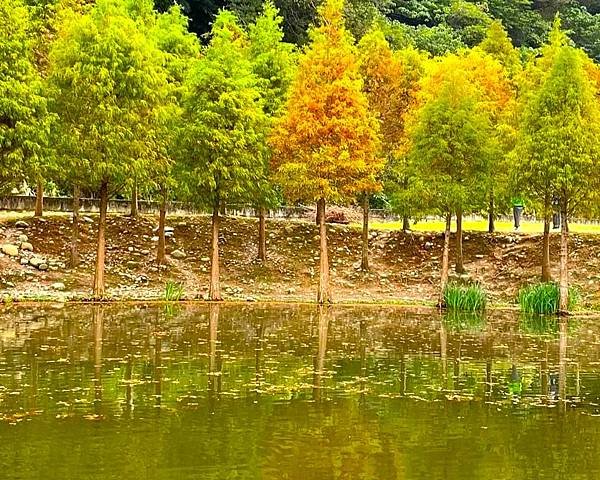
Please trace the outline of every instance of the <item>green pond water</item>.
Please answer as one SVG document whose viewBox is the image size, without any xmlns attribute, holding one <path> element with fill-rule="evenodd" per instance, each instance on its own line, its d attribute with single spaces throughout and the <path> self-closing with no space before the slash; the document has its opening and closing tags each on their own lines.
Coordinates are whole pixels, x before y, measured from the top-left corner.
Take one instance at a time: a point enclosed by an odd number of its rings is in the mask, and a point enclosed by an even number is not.
<svg viewBox="0 0 600 480">
<path fill-rule="evenodd" d="M 600 319 L 543 320 L 498 313 L 482 318 L 411 312 L 394 307 L 337 307 L 330 309 L 289 305 L 254 305 L 14 307 L 0 312 L 0 479 L 303 479 L 600 479 Z"/>
</svg>

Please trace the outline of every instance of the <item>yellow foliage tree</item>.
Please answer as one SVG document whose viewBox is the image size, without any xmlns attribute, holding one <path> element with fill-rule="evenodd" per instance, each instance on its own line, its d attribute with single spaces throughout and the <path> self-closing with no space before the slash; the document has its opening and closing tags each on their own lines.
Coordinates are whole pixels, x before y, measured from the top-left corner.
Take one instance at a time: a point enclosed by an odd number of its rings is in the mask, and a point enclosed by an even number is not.
<svg viewBox="0 0 600 480">
<path fill-rule="evenodd" d="M 368 101 L 363 91 L 357 53 L 350 35 L 343 24 L 343 0 L 328 0 L 320 9 L 320 26 L 312 30 L 310 45 L 302 57 L 283 115 L 275 125 L 271 138 L 273 153 L 273 165 L 277 181 L 282 185 L 285 194 L 292 201 L 316 201 L 320 232 L 320 271 L 317 301 L 323 303 L 332 301 L 329 279 L 329 267 L 325 219 L 326 202 L 346 202 L 361 192 L 376 192 L 380 187 L 377 177 L 384 164 L 379 152 L 378 122 L 369 109 Z"/>
</svg>

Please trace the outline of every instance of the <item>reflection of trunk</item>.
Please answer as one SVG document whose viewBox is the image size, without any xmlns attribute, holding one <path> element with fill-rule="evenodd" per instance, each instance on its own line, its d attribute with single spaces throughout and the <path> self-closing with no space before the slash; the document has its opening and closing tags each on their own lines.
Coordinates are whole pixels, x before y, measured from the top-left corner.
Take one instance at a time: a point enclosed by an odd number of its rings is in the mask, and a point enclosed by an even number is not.
<svg viewBox="0 0 600 480">
<path fill-rule="evenodd" d="M 320 199 L 317 204 L 317 216 L 319 220 L 320 248 L 320 259 L 319 280 L 317 300 L 318 304 L 332 303 L 331 292 L 329 283 L 330 279 L 327 239 L 327 232 L 325 220 L 325 208 L 326 206 L 325 199 Z"/>
<path fill-rule="evenodd" d="M 548 354 L 548 345 L 546 345 L 546 349 L 545 356 L 541 361 L 540 366 L 540 381 L 542 400 L 546 403 L 548 399 L 549 393 L 549 379 L 548 362 L 547 358 Z"/>
<path fill-rule="evenodd" d="M 550 263 L 550 220 L 546 212 L 544 219 L 543 243 L 542 266 L 542 282 L 549 282 L 553 279 L 551 278 Z"/>
<path fill-rule="evenodd" d="M 457 257 L 455 271 L 459 274 L 463 274 L 465 271 L 463 261 L 463 230 L 462 225 L 463 215 L 462 208 L 457 209 L 457 215 L 456 219 L 457 229 L 456 245 L 457 249 Z"/>
<path fill-rule="evenodd" d="M 369 198 L 365 193 L 363 201 L 363 219 L 362 242 L 362 253 L 361 268 L 364 272 L 369 270 Z"/>
<path fill-rule="evenodd" d="M 212 245 L 211 268 L 210 275 L 209 300 L 218 301 L 222 300 L 220 288 L 219 254 L 219 230 L 220 226 L 219 207 L 220 202 L 216 201 L 213 208 L 212 223 Z"/>
<path fill-rule="evenodd" d="M 166 244 L 165 237 L 166 211 L 166 193 L 163 193 L 161 200 L 159 215 L 158 237 L 157 256 L 157 263 L 160 265 L 166 262 L 165 245 Z"/>
<path fill-rule="evenodd" d="M 324 364 L 327 346 L 327 342 L 329 319 L 329 311 L 324 311 L 324 306 L 318 306 L 318 338 L 317 355 L 314 360 L 313 383 L 313 399 L 317 401 L 321 400 L 321 381 L 324 370 Z"/>
<path fill-rule="evenodd" d="M 445 302 L 444 301 L 444 292 L 448 282 L 449 272 L 449 258 L 450 236 L 451 219 L 451 215 L 449 212 L 446 216 L 446 222 L 444 236 L 444 243 L 442 259 L 442 267 L 440 287 L 440 291 L 438 303 L 438 307 L 443 307 Z"/>
<path fill-rule="evenodd" d="M 127 412 L 131 412 L 133 405 L 133 392 L 132 385 L 133 359 L 133 355 L 128 353 L 124 379 L 125 377 L 126 385 L 125 383 L 126 393 L 125 409 Z"/>
<path fill-rule="evenodd" d="M 105 265 L 106 243 L 105 238 L 107 213 L 108 193 L 108 185 L 107 181 L 103 181 L 101 186 L 100 197 L 100 218 L 98 230 L 97 252 L 96 267 L 94 282 L 94 297 L 97 299 L 101 299 L 105 297 Z"/>
<path fill-rule="evenodd" d="M 259 220 L 259 225 L 258 248 L 258 260 L 262 262 L 266 262 L 266 210 L 264 207 L 260 207 L 258 212 Z"/>
<path fill-rule="evenodd" d="M 404 233 L 407 233 L 410 229 L 410 221 L 409 217 L 405 215 L 404 217 L 403 215 L 403 224 L 402 229 Z"/>
<path fill-rule="evenodd" d="M 103 338 L 103 322 L 104 312 L 102 308 L 98 306 L 94 308 L 93 315 L 94 352 L 94 383 L 95 411 L 98 416 L 100 414 L 100 410 L 102 398 L 102 360 Z"/>
<path fill-rule="evenodd" d="M 220 305 L 216 304 L 211 304 L 209 307 L 209 340 L 208 344 L 209 350 L 208 355 L 209 359 L 208 366 L 208 386 L 209 392 L 214 393 L 220 392 L 221 383 L 220 376 L 220 367 L 217 356 L 218 334 L 218 329 L 220 310 Z"/>
<path fill-rule="evenodd" d="M 160 335 L 155 335 L 155 353 L 154 372 L 155 394 L 155 401 L 156 406 L 160 406 L 162 398 L 162 339 Z"/>
<path fill-rule="evenodd" d="M 79 240 L 79 220 L 80 198 L 80 190 L 78 185 L 75 185 L 73 189 L 72 220 L 71 254 L 71 267 L 76 268 L 79 264 L 78 242 Z"/>
<path fill-rule="evenodd" d="M 134 180 L 133 187 L 132 185 L 131 205 L 130 216 L 133 218 L 137 218 L 139 213 L 138 206 L 138 187 L 137 180 Z"/>
<path fill-rule="evenodd" d="M 255 352 L 255 394 L 257 398 L 260 394 L 262 381 L 264 377 L 262 365 L 262 361 L 264 338 L 264 321 L 261 317 L 258 329 L 256 333 Z"/>
<path fill-rule="evenodd" d="M 442 363 L 442 372 L 444 383 L 444 389 L 447 385 L 447 331 L 442 318 L 440 326 L 440 356 Z"/>
<path fill-rule="evenodd" d="M 495 203 L 493 190 L 490 194 L 489 208 L 488 213 L 488 233 L 494 233 L 495 231 Z"/>
<path fill-rule="evenodd" d="M 561 319 L 559 325 L 559 380 L 558 378 L 559 388 L 558 392 L 561 405 L 564 408 L 566 400 L 566 381 L 567 367 L 566 363 L 567 355 L 568 324 L 566 319 Z"/>
<path fill-rule="evenodd" d="M 569 299 L 568 284 L 568 242 L 569 238 L 568 225 L 568 209 L 567 200 L 564 196 L 561 202 L 561 242 L 560 265 L 560 295 L 559 312 L 562 314 L 568 314 L 568 303 Z"/>
<path fill-rule="evenodd" d="M 41 179 L 39 179 L 37 183 L 36 190 L 35 218 L 36 217 L 41 217 L 43 214 L 43 197 L 44 193 L 43 188 L 43 183 Z"/>
<path fill-rule="evenodd" d="M 366 338 L 367 328 L 365 320 L 361 320 L 359 326 L 359 345 L 360 367 L 360 392 L 361 400 L 364 400 L 366 392 L 366 379 L 367 373 L 366 350 L 366 346 L 367 342 Z"/>
</svg>

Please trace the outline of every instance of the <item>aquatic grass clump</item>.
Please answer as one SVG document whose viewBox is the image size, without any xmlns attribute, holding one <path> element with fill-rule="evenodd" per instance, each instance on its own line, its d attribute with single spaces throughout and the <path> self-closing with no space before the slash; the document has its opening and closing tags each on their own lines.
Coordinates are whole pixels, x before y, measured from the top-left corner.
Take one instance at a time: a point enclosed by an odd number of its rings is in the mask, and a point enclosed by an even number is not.
<svg viewBox="0 0 600 480">
<path fill-rule="evenodd" d="M 469 284 L 449 283 L 444 290 L 444 304 L 447 309 L 465 312 L 479 312 L 485 310 L 487 300 L 487 296 L 485 291 L 481 285 L 477 283 Z"/>
<path fill-rule="evenodd" d="M 176 302 L 181 300 L 183 296 L 183 284 L 169 280 L 166 282 L 165 286 L 164 299 L 167 301 L 171 301 Z"/>
<path fill-rule="evenodd" d="M 519 293 L 518 299 L 521 310 L 526 313 L 545 315 L 557 314 L 559 309 L 560 290 L 558 284 L 554 282 L 546 282 L 527 286 L 521 289 Z M 580 297 L 579 292 L 573 288 L 569 288 L 569 302 L 568 307 L 570 311 L 579 303 Z"/>
</svg>

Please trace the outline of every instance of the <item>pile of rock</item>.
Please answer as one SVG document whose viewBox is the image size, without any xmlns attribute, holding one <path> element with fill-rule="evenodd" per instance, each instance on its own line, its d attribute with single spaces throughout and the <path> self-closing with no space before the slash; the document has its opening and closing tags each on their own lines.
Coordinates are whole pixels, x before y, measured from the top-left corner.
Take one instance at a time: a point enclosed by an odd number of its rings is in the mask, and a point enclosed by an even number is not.
<svg viewBox="0 0 600 480">
<path fill-rule="evenodd" d="M 48 260 L 44 258 L 34 254 L 34 247 L 29 241 L 28 236 L 24 234 L 20 234 L 16 243 L 7 243 L 0 245 L 0 251 L 5 255 L 16 259 L 18 258 L 21 265 L 29 265 L 41 271 L 45 271 L 49 269 L 50 266 Z M 27 223 L 23 221 L 18 221 L 14 226 L 21 229 L 29 227 Z M 57 269 L 59 265 L 52 265 Z"/>
</svg>

